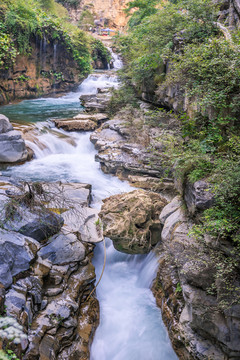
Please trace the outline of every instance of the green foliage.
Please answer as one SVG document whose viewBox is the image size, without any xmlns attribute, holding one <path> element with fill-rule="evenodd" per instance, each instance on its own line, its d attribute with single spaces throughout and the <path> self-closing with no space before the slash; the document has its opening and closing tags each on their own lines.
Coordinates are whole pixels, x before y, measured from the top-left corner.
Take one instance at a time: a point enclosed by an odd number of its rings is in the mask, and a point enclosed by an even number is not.
<svg viewBox="0 0 240 360">
<path fill-rule="evenodd" d="M 128 15 L 130 14 L 132 9 L 136 9 L 135 10 L 129 21 L 129 27 L 131 28 L 137 25 L 139 25 L 144 18 L 156 13 L 157 12 L 156 5 L 162 0 L 133 0 L 128 3 L 128 7 L 125 11 Z"/>
<path fill-rule="evenodd" d="M 211 0 L 195 0 L 179 1 L 175 4 L 152 0 L 152 2 L 137 0 L 130 3 L 128 11 L 134 6 L 140 8 L 131 16 L 130 23 L 135 19 L 139 11 L 144 11 L 149 8 L 149 13 L 143 16 L 138 24 L 131 27 L 128 35 L 119 37 L 117 41 L 123 55 L 129 66 L 128 67 L 129 76 L 133 79 L 133 83 L 138 87 L 150 87 L 154 88 L 165 79 L 166 67 L 165 69 L 166 60 L 173 56 L 174 42 L 174 37 L 183 38 L 186 44 L 199 43 L 206 41 L 208 37 L 218 34 L 218 30 L 215 23 L 217 15 Z M 161 3 L 160 8 L 154 7 L 152 3 L 156 4 Z"/>
<path fill-rule="evenodd" d="M 84 9 L 86 10 L 82 11 L 79 21 L 79 27 L 86 30 L 89 30 L 89 27 L 94 26 L 94 16 L 88 9 Z"/>
<path fill-rule="evenodd" d="M 114 116 L 116 113 L 127 106 L 131 106 L 135 108 L 139 107 L 138 101 L 135 90 L 131 85 L 125 84 L 118 89 L 112 89 L 112 94 L 110 102 L 109 102 L 107 111 L 110 117 Z"/>
<path fill-rule="evenodd" d="M 177 283 L 176 290 L 175 291 L 178 295 L 178 293 L 181 294 L 182 294 L 182 288 L 180 283 Z"/>
<path fill-rule="evenodd" d="M 58 0 L 56 1 L 66 7 L 74 8 L 75 9 L 80 5 L 81 1 L 82 0 Z"/>
<path fill-rule="evenodd" d="M 239 42 L 240 36 L 238 31 L 232 34 L 233 42 L 225 41 L 216 24 L 218 9 L 211 0 L 183 0 L 167 2 L 159 2 L 159 6 L 152 6 L 153 13 L 147 12 L 148 6 L 147 2 L 138 0 L 130 2 L 128 13 L 134 6 L 139 9 L 131 17 L 129 35 L 118 37 L 116 41 L 127 63 L 126 75 L 138 93 L 144 91 L 154 94 L 157 89 L 157 93 L 161 94 L 176 86 L 188 97 L 189 103 L 193 103 L 194 107 L 189 116 L 185 114 L 179 114 L 182 139 L 166 145 L 166 163 L 171 164 L 174 168 L 176 176 L 184 181 L 194 182 L 201 179 L 207 179 L 211 184 L 215 197 L 215 205 L 203 213 L 202 222 L 197 230 L 203 234 L 207 233 L 214 237 L 232 240 L 236 246 L 240 243 L 240 236 L 239 232 L 240 224 L 240 188 L 239 184 L 240 172 L 239 160 L 240 150 L 239 140 L 240 88 L 240 53 Z M 149 123 L 158 121 L 158 116 L 154 114 L 149 119 Z M 131 28 L 131 22 L 135 22 L 135 26 Z"/>
<path fill-rule="evenodd" d="M 107 48 L 106 48 L 100 40 L 94 39 L 91 42 L 92 55 L 92 59 L 95 61 L 99 59 L 104 63 L 110 63 L 111 57 L 111 55 Z"/>
<path fill-rule="evenodd" d="M 35 0 L 5 0 L 4 5 L 0 6 L 0 68 L 8 69 L 14 62 L 18 53 L 26 55 L 30 55 L 32 50 L 31 45 L 35 38 L 45 38 L 47 42 L 59 41 L 72 56 L 77 63 L 82 74 L 89 73 L 91 66 L 90 41 L 88 36 L 76 26 L 70 24 L 67 20 L 67 10 L 61 5 L 52 0 L 43 0 L 39 1 Z"/>
</svg>

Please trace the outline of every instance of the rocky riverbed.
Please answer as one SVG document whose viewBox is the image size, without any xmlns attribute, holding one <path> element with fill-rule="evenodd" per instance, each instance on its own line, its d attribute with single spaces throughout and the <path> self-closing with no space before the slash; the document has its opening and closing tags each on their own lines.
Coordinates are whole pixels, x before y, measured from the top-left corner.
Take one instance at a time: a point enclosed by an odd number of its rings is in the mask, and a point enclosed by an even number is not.
<svg viewBox="0 0 240 360">
<path fill-rule="evenodd" d="M 1 307 L 6 315 L 16 318 L 23 327 L 28 336 L 28 340 L 21 344 L 20 352 L 24 351 L 23 359 L 70 359 L 89 359 L 89 345 L 92 341 L 94 332 L 98 324 L 98 302 L 94 295 L 89 296 L 94 286 L 95 272 L 91 261 L 93 254 L 93 242 L 102 241 L 101 231 L 97 229 L 95 223 L 98 219 L 97 212 L 89 207 L 91 192 L 91 187 L 86 184 L 58 183 L 46 184 L 39 183 L 27 184 L 13 182 L 8 178 L 1 177 L 1 232 L 0 236 L 1 246 L 0 254 L 1 262 L 0 281 L 4 287 L 1 298 Z"/>
<path fill-rule="evenodd" d="M 98 302 L 93 294 L 89 298 L 96 278 L 92 262 L 94 242 L 102 240 L 103 235 L 111 238 L 116 249 L 129 254 L 149 253 L 153 248 L 159 259 L 158 273 L 152 287 L 157 303 L 160 308 L 174 348 L 180 359 L 200 359 L 229 360 L 238 359 L 240 355 L 239 341 L 240 315 L 239 305 L 229 306 L 229 298 L 239 297 L 239 275 L 233 271 L 228 274 L 233 291 L 226 291 L 224 279 L 218 276 L 219 254 L 223 256 L 231 251 L 231 244 L 207 238 L 202 242 L 192 235 L 192 229 L 203 209 L 211 207 L 214 201 L 214 196 L 208 183 L 200 181 L 193 184 L 180 182 L 167 160 L 167 148 L 182 141 L 179 131 L 177 118 L 164 112 L 157 127 L 152 124 L 146 111 L 149 105 L 141 103 L 140 109 L 126 108 L 110 119 L 106 113 L 110 94 L 108 88 L 80 98 L 87 111 L 64 119 L 54 119 L 54 125 L 70 132 L 92 131 L 90 138 L 97 151 L 96 159 L 103 171 L 128 181 L 133 187 L 141 189 L 125 194 L 115 195 L 105 199 L 98 219 L 98 212 L 90 207 L 91 185 L 55 182 L 51 184 L 26 182 L 14 183 L 7 177 L 1 177 L 2 222 L 1 239 L 1 276 L 0 309 L 13 316 L 23 325 L 29 341 L 22 344 L 25 359 L 88 359 L 91 341 L 99 320 Z M 63 137 L 70 155 L 78 144 L 64 133 L 58 133 L 58 138 Z M 38 136 L 30 132 L 30 137 L 35 137 L 33 143 L 37 146 Z M 44 200 L 46 210 L 38 204 Z M 41 147 L 48 147 L 48 142 L 42 142 Z M 43 198 L 48 193 L 48 200 Z M 10 261 L 5 261 L 11 254 Z M 55 132 L 53 128 L 47 131 Z M 60 198 L 65 201 L 55 201 Z"/>
</svg>

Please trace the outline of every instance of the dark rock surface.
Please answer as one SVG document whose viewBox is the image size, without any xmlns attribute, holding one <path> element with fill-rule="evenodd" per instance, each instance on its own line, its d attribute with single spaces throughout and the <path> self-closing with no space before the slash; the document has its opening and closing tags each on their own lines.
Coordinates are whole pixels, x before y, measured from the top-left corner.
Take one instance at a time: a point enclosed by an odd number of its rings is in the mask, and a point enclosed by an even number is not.
<svg viewBox="0 0 240 360">
<path fill-rule="evenodd" d="M 24 235 L 31 237 L 40 242 L 53 235 L 59 232 L 61 228 L 63 225 L 64 221 L 62 217 L 58 215 L 53 213 L 48 213 L 50 214 L 44 214 L 38 219 L 34 221 L 30 222 L 23 226 L 18 230 L 18 232 Z"/>
<path fill-rule="evenodd" d="M 162 242 L 156 251 L 160 254 L 159 271 L 153 287 L 153 291 L 156 297 L 157 301 L 163 312 L 163 319 L 167 327 L 175 349 L 181 359 L 212 359 L 216 360 L 237 359 L 240 355 L 240 305 L 231 305 L 232 300 L 228 297 L 237 296 L 237 281 L 233 281 L 227 285 L 227 279 L 220 279 L 217 269 L 219 265 L 218 258 L 220 251 L 219 245 L 215 250 L 190 235 L 192 224 L 189 220 L 182 202 L 178 196 L 164 208 L 160 216 L 161 221 L 164 225 L 162 232 Z M 229 293 L 222 286 L 231 286 L 236 289 Z M 221 303 L 223 299 L 226 303 L 222 307 Z M 216 291 L 210 290 L 216 287 Z M 236 276 L 233 271 L 232 276 Z M 230 299 L 229 305 L 226 304 Z"/>
<path fill-rule="evenodd" d="M 35 240 L 15 232 L 0 229 L 0 281 L 7 289 L 11 285 L 13 281 L 13 277 L 29 269 L 31 264 L 35 258 L 36 255 L 39 248 L 39 244 Z"/>
<path fill-rule="evenodd" d="M 6 315 L 14 317 L 24 327 L 24 331 L 28 337 L 28 341 L 22 342 L 19 351 L 19 357 L 26 360 L 41 359 L 48 360 L 85 359 L 89 359 L 89 349 L 94 333 L 99 321 L 99 306 L 94 294 L 89 295 L 93 289 L 95 280 L 95 271 L 91 262 L 94 247 L 91 243 L 102 240 L 94 224 L 98 215 L 96 210 L 88 208 L 91 186 L 84 184 L 60 183 L 30 185 L 32 190 L 37 189 L 40 194 L 45 191 L 52 196 L 45 203 L 57 212 L 63 212 L 64 222 L 63 228 L 63 218 L 53 213 L 45 212 L 37 206 L 34 213 L 34 203 L 29 203 L 30 208 L 24 203 L 19 202 L 19 212 L 15 213 L 11 223 L 3 221 L 4 212 L 1 212 L 1 219 L 6 229 L 0 230 L 0 282 L 4 283 L 0 287 L 0 312 L 5 311 Z M 9 199 L 6 193 L 10 196 L 10 202 L 15 196 L 20 201 L 22 194 L 19 189 L 26 195 L 24 184 L 13 184 L 6 178 L 2 178 L 0 195 L 4 209 Z M 10 229 L 6 227 L 13 227 L 34 236 L 39 240 L 53 232 L 59 231 L 62 226 L 61 232 L 49 238 L 44 244 Z M 39 198 L 35 192 L 34 201 L 39 205 Z M 59 202 L 59 194 L 64 198 L 64 202 Z M 80 238 L 84 237 L 84 243 Z"/>
</svg>

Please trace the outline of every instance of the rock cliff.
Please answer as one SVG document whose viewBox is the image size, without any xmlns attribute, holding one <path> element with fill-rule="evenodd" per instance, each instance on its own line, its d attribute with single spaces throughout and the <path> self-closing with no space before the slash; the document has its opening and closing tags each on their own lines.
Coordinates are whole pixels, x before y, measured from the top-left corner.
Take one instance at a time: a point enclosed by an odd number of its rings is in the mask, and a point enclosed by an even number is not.
<svg viewBox="0 0 240 360">
<path fill-rule="evenodd" d="M 69 10 L 71 18 L 76 22 L 80 19 L 83 10 L 87 9 L 93 14 L 96 19 L 107 26 L 116 28 L 120 30 L 126 26 L 128 20 L 125 13 L 123 11 L 129 1 L 127 0 L 95 0 L 91 1 L 87 0 L 82 0 L 76 9 L 71 9 Z"/>
<path fill-rule="evenodd" d="M 80 73 L 77 64 L 71 55 L 61 43 L 50 41 L 46 38 L 41 39 L 37 38 L 32 41 L 32 50 L 31 54 L 27 56 L 19 55 L 17 56 L 15 64 L 7 70 L 0 70 L 0 105 L 8 102 L 14 100 L 30 98 L 35 98 L 41 96 L 46 96 L 52 94 L 56 94 L 75 88 L 84 78 L 79 76 Z"/>
</svg>

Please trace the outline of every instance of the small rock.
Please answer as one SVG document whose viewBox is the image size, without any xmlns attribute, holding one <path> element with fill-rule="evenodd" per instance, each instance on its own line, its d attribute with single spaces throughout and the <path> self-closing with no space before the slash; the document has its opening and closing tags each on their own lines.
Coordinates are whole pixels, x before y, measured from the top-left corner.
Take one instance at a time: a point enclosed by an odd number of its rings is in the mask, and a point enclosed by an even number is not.
<svg viewBox="0 0 240 360">
<path fill-rule="evenodd" d="M 13 127 L 8 118 L 4 115 L 0 114 L 0 134 L 9 132 L 9 131 L 13 130 Z"/>
<path fill-rule="evenodd" d="M 40 216 L 40 218 L 34 221 L 27 224 L 19 229 L 18 232 L 24 235 L 31 237 L 40 242 L 55 234 L 59 232 L 64 222 L 63 218 L 62 217 L 58 215 L 53 213 L 51 213 Z"/>
</svg>

